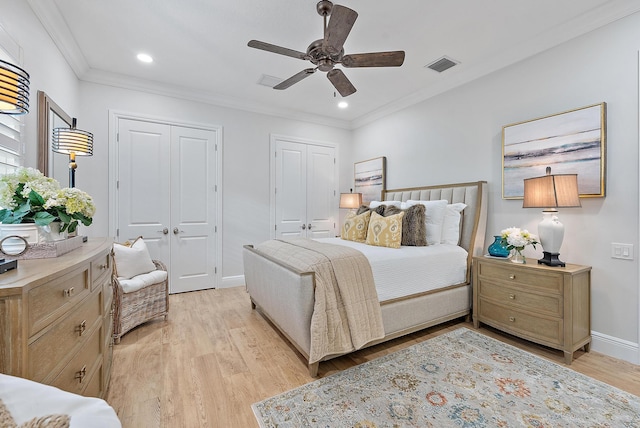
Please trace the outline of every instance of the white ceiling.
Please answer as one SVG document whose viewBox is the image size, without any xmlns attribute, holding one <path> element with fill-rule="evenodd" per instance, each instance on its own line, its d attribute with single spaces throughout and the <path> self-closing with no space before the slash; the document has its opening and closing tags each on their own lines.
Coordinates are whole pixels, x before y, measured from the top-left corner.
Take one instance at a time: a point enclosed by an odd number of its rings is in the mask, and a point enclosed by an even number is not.
<svg viewBox="0 0 640 428">
<path fill-rule="evenodd" d="M 357 89 L 356 93 L 346 98 L 350 106 L 344 110 L 338 109 L 333 87 L 321 71 L 282 92 L 257 84 L 263 74 L 284 79 L 313 65 L 309 62 L 247 47 L 247 41 L 254 39 L 305 52 L 308 45 L 323 35 L 322 18 L 316 11 L 316 0 L 107 0 L 29 0 L 30 5 L 79 78 L 87 81 L 112 84 L 227 106 L 351 128 L 370 122 L 379 116 L 428 98 L 537 53 L 640 10 L 639 0 L 482 0 L 402 0 L 398 1 L 362 0 L 338 0 L 339 4 L 354 9 L 359 16 L 344 46 L 346 54 L 404 49 L 407 58 L 400 68 L 352 68 L 343 70 Z M 444 55 L 461 63 L 441 74 L 423 67 Z M 141 64 L 135 57 L 141 51 L 154 56 L 153 64 Z"/>
</svg>

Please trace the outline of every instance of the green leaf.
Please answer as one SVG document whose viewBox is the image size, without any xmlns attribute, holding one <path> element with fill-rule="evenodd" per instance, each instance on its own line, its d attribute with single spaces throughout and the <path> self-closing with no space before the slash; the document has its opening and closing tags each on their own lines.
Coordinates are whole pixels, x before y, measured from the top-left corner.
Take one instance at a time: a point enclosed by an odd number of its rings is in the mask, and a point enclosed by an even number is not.
<svg viewBox="0 0 640 428">
<path fill-rule="evenodd" d="M 44 198 L 38 193 L 33 190 L 31 190 L 29 194 L 29 201 L 35 206 L 43 206 L 45 202 Z"/>
<path fill-rule="evenodd" d="M 58 209 L 57 212 L 57 214 L 60 219 L 62 223 L 69 223 L 74 219 L 69 215 L 63 210 Z"/>
<path fill-rule="evenodd" d="M 57 220 L 55 216 L 45 211 L 43 211 L 35 213 L 33 217 L 36 224 L 40 226 L 44 226 L 48 225 L 55 220 Z"/>
</svg>

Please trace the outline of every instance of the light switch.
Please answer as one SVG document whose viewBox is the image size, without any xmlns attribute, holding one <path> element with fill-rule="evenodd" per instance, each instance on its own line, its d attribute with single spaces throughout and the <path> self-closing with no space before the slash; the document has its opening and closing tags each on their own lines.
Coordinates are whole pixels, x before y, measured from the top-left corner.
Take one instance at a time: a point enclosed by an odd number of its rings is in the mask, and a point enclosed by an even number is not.
<svg viewBox="0 0 640 428">
<path fill-rule="evenodd" d="M 615 243 L 611 243 L 612 253 L 611 257 L 614 258 L 629 260 L 633 260 L 634 257 L 633 252 L 633 244 Z"/>
</svg>

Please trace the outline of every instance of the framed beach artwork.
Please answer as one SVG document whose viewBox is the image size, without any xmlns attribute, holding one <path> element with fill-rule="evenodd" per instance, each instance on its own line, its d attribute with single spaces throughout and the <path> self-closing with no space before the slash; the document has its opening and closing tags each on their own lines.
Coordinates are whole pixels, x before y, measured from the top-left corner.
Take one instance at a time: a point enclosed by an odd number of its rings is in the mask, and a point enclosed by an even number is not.
<svg viewBox="0 0 640 428">
<path fill-rule="evenodd" d="M 385 188 L 385 180 L 386 160 L 385 156 L 355 163 L 354 166 L 354 181 L 356 193 L 362 193 L 362 198 L 363 204 L 367 204 L 372 201 L 381 199 L 382 192 Z"/>
<path fill-rule="evenodd" d="M 504 126 L 502 132 L 502 152 L 503 158 L 502 195 L 503 199 L 523 199 L 524 179 L 546 175 L 546 167 L 551 167 L 551 174 L 577 174 L 580 197 L 605 197 L 606 137 L 606 103 L 602 103 L 532 120 Z"/>
</svg>

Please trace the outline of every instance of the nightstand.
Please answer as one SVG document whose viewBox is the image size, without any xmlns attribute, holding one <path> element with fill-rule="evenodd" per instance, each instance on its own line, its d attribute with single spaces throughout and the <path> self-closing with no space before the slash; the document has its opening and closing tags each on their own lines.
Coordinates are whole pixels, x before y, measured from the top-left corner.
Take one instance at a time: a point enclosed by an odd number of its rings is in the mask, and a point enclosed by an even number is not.
<svg viewBox="0 0 640 428">
<path fill-rule="evenodd" d="M 587 353 L 591 344 L 590 325 L 590 277 L 591 267 L 566 263 L 566 267 L 551 267 L 535 263 L 517 264 L 505 259 L 499 259 L 482 256 L 473 258 L 473 321 L 475 329 L 482 323 L 521 338 L 564 351 L 565 363 L 572 364 L 573 352 L 583 347 Z"/>
</svg>

